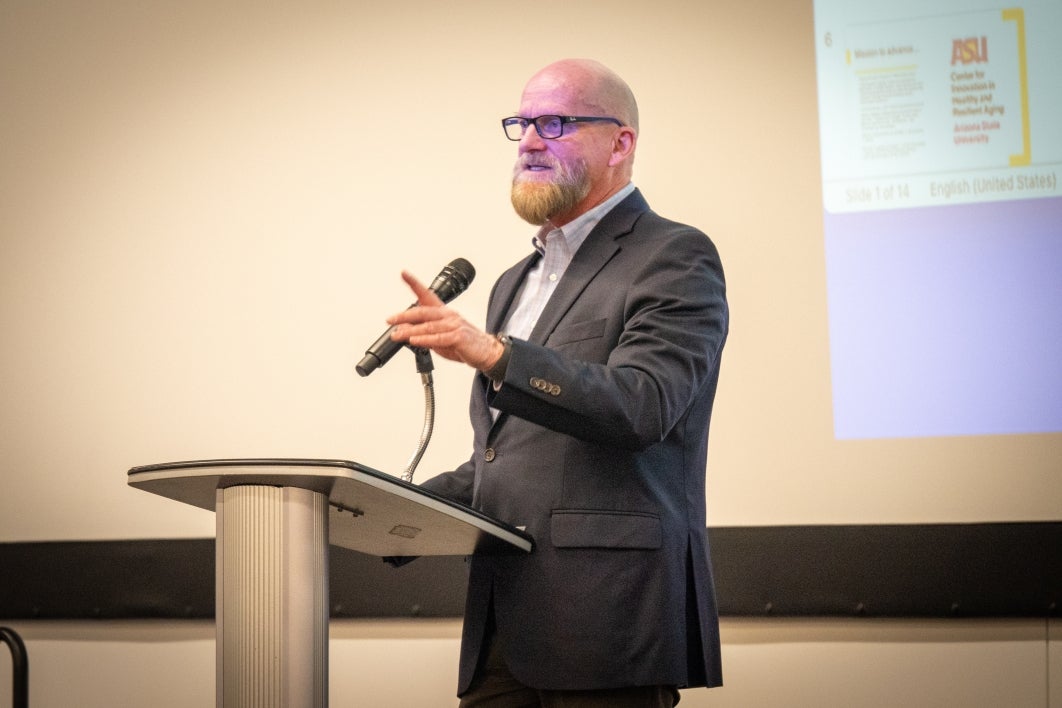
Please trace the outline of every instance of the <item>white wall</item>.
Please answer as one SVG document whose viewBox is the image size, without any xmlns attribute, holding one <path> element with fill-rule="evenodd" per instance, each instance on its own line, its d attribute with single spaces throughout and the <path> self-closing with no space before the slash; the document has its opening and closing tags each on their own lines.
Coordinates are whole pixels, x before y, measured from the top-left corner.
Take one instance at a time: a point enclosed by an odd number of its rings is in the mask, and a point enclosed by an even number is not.
<svg viewBox="0 0 1062 708">
<path fill-rule="evenodd" d="M 546 62 L 568 55 L 596 56 L 627 77 L 640 99 L 643 121 L 635 179 L 659 212 L 704 228 L 718 243 L 728 275 L 732 323 L 712 434 L 708 500 L 710 523 L 718 525 L 1059 519 L 1061 435 L 836 442 L 832 436 L 811 4 L 770 2 L 711 4 L 682 0 L 567 3 L 561 12 L 515 12 L 481 0 L 444 4 L 422 1 L 281 4 L 117 1 L 0 4 L 0 324 L 5 342 L 0 351 L 1 540 L 210 536 L 212 518 L 126 488 L 123 475 L 131 465 L 211 457 L 298 456 L 354 459 L 385 471 L 400 471 L 415 446 L 422 416 L 419 383 L 408 355 L 364 380 L 351 370 L 390 312 L 411 301 L 397 275 L 404 266 L 428 279 L 455 256 L 472 259 L 481 276 L 457 304 L 473 321 L 481 321 L 490 284 L 503 268 L 528 252 L 531 229 L 512 214 L 506 190 L 515 147 L 502 137 L 498 119 L 514 110 L 525 78 Z M 439 427 L 420 474 L 454 466 L 468 455 L 467 370 L 438 361 Z"/>
</svg>

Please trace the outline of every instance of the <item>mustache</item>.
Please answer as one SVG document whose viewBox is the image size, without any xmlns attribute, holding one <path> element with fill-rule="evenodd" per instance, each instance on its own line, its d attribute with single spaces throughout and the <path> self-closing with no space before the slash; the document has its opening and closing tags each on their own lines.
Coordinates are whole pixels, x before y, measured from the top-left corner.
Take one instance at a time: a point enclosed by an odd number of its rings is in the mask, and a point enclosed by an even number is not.
<svg viewBox="0 0 1062 708">
<path fill-rule="evenodd" d="M 529 153 L 519 157 L 514 166 L 514 171 L 535 167 L 559 168 L 560 164 L 558 160 L 552 156 L 540 154 L 533 154 Z"/>
</svg>

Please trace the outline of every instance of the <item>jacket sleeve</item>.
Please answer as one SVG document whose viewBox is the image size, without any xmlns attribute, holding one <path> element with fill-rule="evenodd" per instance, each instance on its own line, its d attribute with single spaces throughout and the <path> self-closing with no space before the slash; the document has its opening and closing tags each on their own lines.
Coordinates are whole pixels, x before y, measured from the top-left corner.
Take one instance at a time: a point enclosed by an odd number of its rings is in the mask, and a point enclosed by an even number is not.
<svg viewBox="0 0 1062 708">
<path fill-rule="evenodd" d="M 550 337 L 543 346 L 515 339 L 502 387 L 488 391 L 492 407 L 580 439 L 632 449 L 643 449 L 665 438 L 705 386 L 714 386 L 718 373 L 719 360 L 729 325 L 723 273 L 716 248 L 701 231 L 673 223 L 656 248 L 638 255 L 636 265 L 630 253 L 624 266 L 602 271 L 578 299 L 582 321 L 569 328 L 566 338 Z M 594 310 L 600 311 L 600 342 L 567 346 L 572 330 L 582 326 L 582 336 L 590 341 Z"/>
<path fill-rule="evenodd" d="M 473 463 L 469 461 L 452 471 L 442 473 L 426 480 L 418 486 L 455 502 L 468 506 L 472 506 L 474 483 L 474 476 L 475 472 Z"/>
</svg>

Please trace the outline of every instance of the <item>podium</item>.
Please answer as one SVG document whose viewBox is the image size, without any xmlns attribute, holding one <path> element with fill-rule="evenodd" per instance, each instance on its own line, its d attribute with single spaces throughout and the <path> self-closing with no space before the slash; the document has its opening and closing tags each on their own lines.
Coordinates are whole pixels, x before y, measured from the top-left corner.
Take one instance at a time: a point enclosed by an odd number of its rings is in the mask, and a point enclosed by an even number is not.
<svg viewBox="0 0 1062 708">
<path fill-rule="evenodd" d="M 372 555 L 390 557 L 532 552 L 532 538 L 524 532 L 392 476 L 349 461 L 265 458 L 174 462 L 132 468 L 128 474 L 129 486 L 216 512 L 217 708 L 325 708 L 328 703 L 328 543 Z"/>
</svg>

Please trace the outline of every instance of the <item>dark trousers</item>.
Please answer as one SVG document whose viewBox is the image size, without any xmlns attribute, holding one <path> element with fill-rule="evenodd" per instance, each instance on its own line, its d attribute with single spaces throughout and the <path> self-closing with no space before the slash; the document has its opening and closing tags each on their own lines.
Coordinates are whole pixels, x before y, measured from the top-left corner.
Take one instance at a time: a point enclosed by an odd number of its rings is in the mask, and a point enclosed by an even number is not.
<svg viewBox="0 0 1062 708">
<path fill-rule="evenodd" d="M 534 689 L 519 682 L 510 672 L 501 654 L 496 635 L 492 635 L 487 655 L 479 667 L 468 691 L 461 699 L 459 708 L 671 708 L 679 702 L 680 695 L 674 686 L 650 686 L 578 691 Z"/>
</svg>

